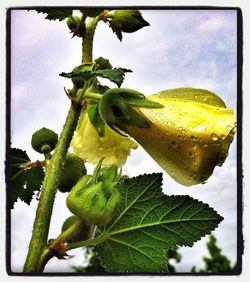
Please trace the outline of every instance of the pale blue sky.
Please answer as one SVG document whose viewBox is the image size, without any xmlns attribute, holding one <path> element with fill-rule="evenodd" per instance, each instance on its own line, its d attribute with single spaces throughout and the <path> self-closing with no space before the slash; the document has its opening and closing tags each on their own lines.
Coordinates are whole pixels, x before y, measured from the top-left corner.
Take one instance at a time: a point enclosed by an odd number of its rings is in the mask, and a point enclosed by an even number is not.
<svg viewBox="0 0 250 282">
<path fill-rule="evenodd" d="M 236 111 L 236 11 L 208 10 L 198 11 L 168 10 L 148 11 L 143 11 L 144 17 L 151 25 L 133 34 L 125 34 L 121 44 L 109 28 L 102 23 L 98 25 L 94 44 L 94 58 L 101 56 L 108 58 L 114 66 L 133 69 L 133 73 L 127 75 L 123 86 L 135 89 L 146 94 L 153 94 L 165 89 L 190 86 L 207 89 L 216 93 L 231 107 Z M 81 62 L 81 42 L 79 38 L 71 38 L 65 22 L 51 22 L 44 19 L 44 15 L 31 11 L 12 11 L 12 74 L 12 110 L 11 114 L 12 128 L 12 146 L 26 150 L 30 156 L 36 159 L 40 158 L 39 154 L 33 151 L 30 145 L 30 137 L 35 130 L 44 126 L 60 132 L 69 106 L 69 102 L 64 94 L 63 87 L 70 88 L 72 83 L 68 80 L 58 76 L 61 71 L 69 71 Z M 228 159 L 221 168 L 217 167 L 214 173 L 205 185 L 200 185 L 188 188 L 176 183 L 164 172 L 164 191 L 168 194 L 186 194 L 207 203 L 221 214 L 225 219 L 215 231 L 220 246 L 226 254 L 235 262 L 236 258 L 236 141 L 231 146 Z M 36 205 L 35 200 L 30 207 L 18 201 L 12 215 L 12 243 L 13 271 L 21 271 L 29 242 Z M 163 172 L 141 147 L 140 148 L 132 153 L 124 169 L 126 173 L 132 176 L 148 172 Z M 182 248 L 183 259 L 181 264 L 177 265 L 177 271 L 189 271 L 194 264 L 202 267 L 202 258 L 206 251 L 205 244 L 207 236 L 190 248 Z M 66 209 L 61 209 L 66 196 L 58 192 L 52 222 L 51 238 L 58 234 L 61 224 L 69 213 Z M 82 263 L 82 255 L 76 252 L 76 257 L 68 261 L 51 260 L 47 267 L 47 271 L 69 271 L 69 265 Z"/>
</svg>

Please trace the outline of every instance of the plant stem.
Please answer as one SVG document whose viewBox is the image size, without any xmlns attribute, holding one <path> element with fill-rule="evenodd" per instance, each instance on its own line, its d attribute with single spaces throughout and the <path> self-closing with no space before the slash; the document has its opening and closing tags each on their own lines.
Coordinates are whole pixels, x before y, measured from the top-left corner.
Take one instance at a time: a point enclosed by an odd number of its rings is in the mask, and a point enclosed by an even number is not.
<svg viewBox="0 0 250 282">
<path fill-rule="evenodd" d="M 91 246 L 99 244 L 105 241 L 106 239 L 107 241 L 107 237 L 104 232 L 102 235 L 96 238 L 89 239 L 84 241 L 75 242 L 68 244 L 67 250 L 70 250 L 78 248 L 83 247 Z"/>
<path fill-rule="evenodd" d="M 93 42 L 95 30 L 99 20 L 100 20 L 100 17 L 95 17 L 97 18 L 90 18 L 90 19 L 86 25 L 86 29 L 85 34 L 82 41 L 82 63 L 87 63 L 92 62 L 93 58 L 92 57 L 93 46 Z"/>
<path fill-rule="evenodd" d="M 65 158 L 75 129 L 81 112 L 81 106 L 72 101 L 70 109 L 56 148 L 47 168 L 43 185 L 40 196 L 39 202 L 33 227 L 32 235 L 26 260 L 23 271 L 26 272 L 38 272 L 42 270 L 45 264 L 41 266 L 40 262 L 42 254 L 47 245 L 48 235 L 52 212 L 58 183 L 61 173 L 62 167 L 62 163 Z M 99 19 L 97 16 L 97 18 L 91 19 L 86 26 L 86 33 L 83 37 L 82 44 L 83 49 L 82 54 L 82 63 L 92 62 L 92 55 L 93 41 L 95 29 Z M 47 256 L 51 256 L 50 252 Z"/>
<path fill-rule="evenodd" d="M 62 163 L 65 157 L 73 135 L 81 111 L 81 107 L 75 103 L 72 103 L 64 126 L 57 145 L 54 153 L 47 168 L 45 177 L 38 206 L 36 213 L 36 217 L 34 222 L 32 236 L 29 247 L 28 253 L 24 267 L 24 272 L 36 272 L 40 258 L 42 252 L 47 243 L 49 229 L 55 196 L 57 189 L 57 184 L 59 180 L 61 172 L 62 167 Z"/>
</svg>

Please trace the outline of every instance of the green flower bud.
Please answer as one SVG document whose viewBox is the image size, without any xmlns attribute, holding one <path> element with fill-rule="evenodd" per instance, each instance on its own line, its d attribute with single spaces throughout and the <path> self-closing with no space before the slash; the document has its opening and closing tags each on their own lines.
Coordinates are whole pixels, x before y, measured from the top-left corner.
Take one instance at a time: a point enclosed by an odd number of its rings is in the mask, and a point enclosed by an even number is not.
<svg viewBox="0 0 250 282">
<path fill-rule="evenodd" d="M 86 175 L 76 184 L 70 192 L 67 198 L 67 206 L 71 212 L 89 224 L 93 224 L 99 226 L 103 226 L 109 223 L 112 218 L 114 212 L 120 200 L 120 193 L 114 188 L 112 183 L 110 188 L 106 190 L 105 184 L 102 182 L 93 183 L 93 179 L 90 175 Z M 98 182 L 98 177 L 96 179 Z"/>
<path fill-rule="evenodd" d="M 82 222 L 76 232 L 69 237 L 66 241 L 69 243 L 87 240 L 88 239 L 92 237 L 94 227 L 92 226 L 94 225 L 85 224 L 87 223 Z M 77 221 L 78 219 L 75 215 L 68 217 L 64 222 L 62 226 L 61 232 L 63 232 L 65 231 Z"/>
<path fill-rule="evenodd" d="M 149 23 L 143 19 L 143 18 L 140 11 L 138 10 L 112 10 L 106 14 L 105 17 L 110 24 L 110 25 L 120 29 L 122 32 L 131 33 L 132 33 L 146 26 L 149 26 Z"/>
<path fill-rule="evenodd" d="M 81 158 L 76 155 L 72 153 L 68 153 L 66 157 L 65 161 L 63 165 L 62 170 L 60 181 L 58 185 L 58 190 L 64 193 L 65 192 L 69 192 L 72 188 L 78 181 L 80 178 L 86 174 L 86 168 L 84 162 Z"/>
<path fill-rule="evenodd" d="M 70 30 L 74 32 L 77 28 L 81 21 L 79 17 L 77 16 L 72 16 L 68 18 L 67 22 L 67 26 L 68 26 Z"/>
<path fill-rule="evenodd" d="M 80 21 L 82 20 L 77 16 L 72 16 L 70 17 L 69 17 L 67 21 L 67 25 L 73 34 L 73 38 L 75 36 L 82 37 L 84 33 L 85 29 L 85 23 Z"/>
<path fill-rule="evenodd" d="M 58 134 L 57 134 L 53 131 L 44 127 L 39 130 L 38 130 L 34 133 L 33 133 L 31 141 L 32 148 L 36 151 L 43 154 L 47 154 L 54 150 L 58 141 Z"/>
</svg>

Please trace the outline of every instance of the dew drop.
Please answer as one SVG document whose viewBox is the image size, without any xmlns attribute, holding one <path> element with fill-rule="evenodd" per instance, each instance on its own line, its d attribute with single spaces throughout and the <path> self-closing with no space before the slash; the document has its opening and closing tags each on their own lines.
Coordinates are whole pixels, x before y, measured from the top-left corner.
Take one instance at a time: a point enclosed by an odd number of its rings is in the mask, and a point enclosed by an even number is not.
<svg viewBox="0 0 250 282">
<path fill-rule="evenodd" d="M 164 121 L 164 124 L 170 126 L 173 124 L 169 121 Z"/>
<path fill-rule="evenodd" d="M 206 130 L 206 126 L 204 125 L 200 125 L 195 128 L 199 131 L 205 131 Z"/>
<path fill-rule="evenodd" d="M 214 133 L 212 133 L 211 136 L 212 141 L 217 141 L 218 140 L 218 136 Z"/>
</svg>

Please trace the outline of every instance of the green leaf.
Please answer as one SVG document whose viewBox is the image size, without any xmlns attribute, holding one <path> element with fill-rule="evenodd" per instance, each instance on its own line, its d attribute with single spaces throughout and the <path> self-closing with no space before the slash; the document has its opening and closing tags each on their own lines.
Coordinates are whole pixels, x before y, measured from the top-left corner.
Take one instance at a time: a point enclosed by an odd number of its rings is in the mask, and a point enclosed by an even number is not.
<svg viewBox="0 0 250 282">
<path fill-rule="evenodd" d="M 104 136 L 105 132 L 105 124 L 103 120 L 101 118 L 99 114 L 99 107 L 98 102 L 92 99 L 88 99 L 88 103 L 87 110 L 90 121 L 96 130 L 99 136 L 102 137 Z"/>
<path fill-rule="evenodd" d="M 33 197 L 35 191 L 39 191 L 44 178 L 44 172 L 41 166 L 32 167 L 29 169 L 24 169 L 22 166 L 30 162 L 30 160 L 26 152 L 20 149 L 12 148 L 10 155 L 10 177 L 11 175 L 10 184 L 11 182 L 10 200 L 11 208 L 13 208 L 15 203 L 19 198 L 27 204 L 31 204 L 30 203 Z"/>
<path fill-rule="evenodd" d="M 110 272 L 167 272 L 166 250 L 170 249 L 177 246 L 187 246 L 191 247 L 195 242 L 216 228 L 223 218 L 207 205 L 188 196 L 167 196 L 162 193 L 162 174 L 148 174 L 125 180 L 117 185 L 117 187 L 121 195 L 121 201 L 111 222 L 102 231 L 107 240 L 95 247 L 103 265 Z"/>
<path fill-rule="evenodd" d="M 57 20 L 61 21 L 72 15 L 73 11 L 74 10 L 68 9 L 37 9 L 35 10 L 39 13 L 44 13 L 48 15 L 44 18 L 46 19 L 51 20 Z"/>
<path fill-rule="evenodd" d="M 84 64 L 74 68 L 73 72 L 65 73 L 63 72 L 59 74 L 60 76 L 68 78 L 73 78 L 82 79 L 86 81 L 92 78 L 99 77 L 106 78 L 113 82 L 119 87 L 120 87 L 123 82 L 124 78 L 126 72 L 132 72 L 131 70 L 123 68 L 104 69 L 100 70 L 91 70 L 89 64 Z"/>
</svg>

